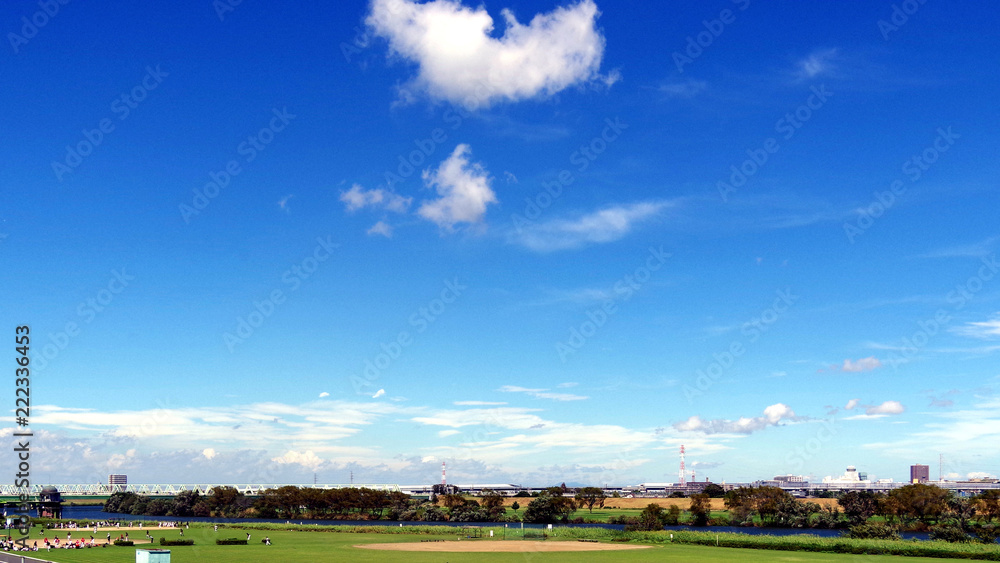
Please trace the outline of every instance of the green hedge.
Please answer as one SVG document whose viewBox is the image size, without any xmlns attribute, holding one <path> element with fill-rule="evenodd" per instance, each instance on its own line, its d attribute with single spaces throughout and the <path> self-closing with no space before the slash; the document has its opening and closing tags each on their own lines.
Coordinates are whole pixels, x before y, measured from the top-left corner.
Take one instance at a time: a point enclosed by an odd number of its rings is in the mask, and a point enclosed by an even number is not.
<svg viewBox="0 0 1000 563">
<path fill-rule="evenodd" d="M 189 546 L 194 544 L 194 540 L 190 539 L 179 539 L 169 540 L 162 536 L 159 541 L 160 545 L 165 546 Z"/>
<path fill-rule="evenodd" d="M 247 539 L 231 538 L 227 538 L 225 539 L 216 539 L 215 542 L 218 545 L 247 545 Z"/>
<path fill-rule="evenodd" d="M 116 540 L 112 543 L 116 546 L 133 546 L 134 542 L 131 540 Z"/>
</svg>

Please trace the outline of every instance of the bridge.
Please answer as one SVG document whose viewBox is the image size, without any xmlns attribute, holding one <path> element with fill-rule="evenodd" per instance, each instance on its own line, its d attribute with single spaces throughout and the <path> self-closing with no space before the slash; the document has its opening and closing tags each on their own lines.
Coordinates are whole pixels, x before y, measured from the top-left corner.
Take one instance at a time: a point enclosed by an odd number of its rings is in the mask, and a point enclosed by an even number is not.
<svg viewBox="0 0 1000 563">
<path fill-rule="evenodd" d="M 173 496 L 185 491 L 196 491 L 201 495 L 210 495 L 213 489 L 219 487 L 231 487 L 248 496 L 258 496 L 267 489 L 274 489 L 285 486 L 293 486 L 301 488 L 326 490 L 348 488 L 365 488 L 390 492 L 400 492 L 400 485 L 392 484 L 229 484 L 134 484 L 118 485 L 96 484 L 53 484 L 63 497 L 103 497 L 118 492 L 129 492 L 141 495 L 166 497 Z M 46 485 L 31 485 L 27 487 L 18 487 L 3 483 L 0 487 L 0 497 L 18 497 L 25 494 L 35 498 Z"/>
</svg>

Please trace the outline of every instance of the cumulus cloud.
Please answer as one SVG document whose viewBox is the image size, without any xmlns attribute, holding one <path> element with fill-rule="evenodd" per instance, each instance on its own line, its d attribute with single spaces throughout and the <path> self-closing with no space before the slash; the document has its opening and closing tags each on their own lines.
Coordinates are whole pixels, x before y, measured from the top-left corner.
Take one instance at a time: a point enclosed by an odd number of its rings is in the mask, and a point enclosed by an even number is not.
<svg viewBox="0 0 1000 563">
<path fill-rule="evenodd" d="M 848 410 L 852 410 L 857 407 L 859 403 L 859 399 L 850 399 L 843 409 Z"/>
<path fill-rule="evenodd" d="M 216 457 L 217 453 L 213 448 L 207 448 L 203 450 L 202 454 L 205 458 L 210 460 L 215 457 Z"/>
<path fill-rule="evenodd" d="M 445 100 L 473 109 L 500 101 L 517 101 L 541 95 L 552 95 L 572 85 L 595 81 L 614 82 L 616 75 L 605 77 L 598 73 L 606 41 L 595 26 L 600 13 L 592 0 L 582 0 L 571 6 L 557 8 L 549 13 L 536 15 L 528 25 L 520 24 L 510 9 L 501 10 L 505 25 L 504 34 L 499 38 L 492 36 L 494 21 L 484 7 L 470 8 L 455 0 L 439 0 L 423 3 L 407 0 L 373 0 L 366 22 L 376 35 L 387 39 L 391 52 L 417 65 L 417 74 L 399 94 L 403 102 L 413 98 L 412 91 L 424 92 L 434 99 Z"/>
<path fill-rule="evenodd" d="M 399 213 L 405 213 L 412 202 L 412 198 L 403 196 L 382 188 L 367 190 L 358 184 L 353 184 L 349 190 L 340 192 L 339 200 L 344 203 L 347 211 L 351 212 L 368 207 Z"/>
<path fill-rule="evenodd" d="M 589 244 L 606 243 L 618 240 L 630 233 L 637 224 L 654 217 L 671 204 L 660 201 L 648 201 L 630 204 L 612 206 L 572 219 L 554 219 L 546 222 L 521 224 L 511 235 L 512 241 L 535 251 L 546 252 L 576 248 Z"/>
<path fill-rule="evenodd" d="M 324 460 L 320 458 L 312 451 L 299 452 L 295 451 L 289 451 L 281 456 L 272 458 L 272 461 L 281 464 L 296 464 L 314 470 L 323 465 Z"/>
<path fill-rule="evenodd" d="M 460 223 L 478 223 L 486 212 L 487 205 L 498 201 L 491 187 L 491 179 L 483 165 L 469 162 L 470 147 L 466 144 L 459 144 L 448 158 L 435 170 L 424 170 L 423 179 L 427 187 L 435 189 L 440 198 L 424 202 L 417 211 L 420 216 L 437 224 L 444 229 L 450 230 Z"/>
<path fill-rule="evenodd" d="M 385 395 L 385 391 L 384 389 L 380 389 L 372 396 L 373 400 L 381 397 Z"/>
<path fill-rule="evenodd" d="M 752 417 L 742 417 L 736 420 L 721 419 L 705 420 L 696 415 L 682 422 L 675 423 L 673 427 L 677 430 L 684 432 L 699 432 L 707 434 L 727 433 L 732 434 L 747 434 L 773 426 L 777 426 L 783 421 L 795 421 L 800 419 L 789 406 L 778 403 L 765 408 L 762 416 Z"/>
<path fill-rule="evenodd" d="M 327 392 L 321 392 L 319 395 L 320 398 L 324 398 L 329 396 L 330 394 Z"/>
<path fill-rule="evenodd" d="M 368 235 L 379 235 L 383 236 L 387 238 L 392 238 L 393 230 L 390 224 L 380 220 L 371 227 L 367 232 Z"/>
<path fill-rule="evenodd" d="M 857 360 L 845 359 L 840 371 L 854 373 L 874 370 L 882 366 L 881 361 L 873 356 L 872 357 L 862 358 Z"/>
<path fill-rule="evenodd" d="M 547 399 L 559 401 L 570 401 L 585 400 L 589 397 L 566 393 L 555 393 L 551 392 L 547 389 L 535 389 L 509 385 L 505 385 L 497 390 L 501 392 L 518 393 L 524 393 L 536 398 Z"/>
</svg>

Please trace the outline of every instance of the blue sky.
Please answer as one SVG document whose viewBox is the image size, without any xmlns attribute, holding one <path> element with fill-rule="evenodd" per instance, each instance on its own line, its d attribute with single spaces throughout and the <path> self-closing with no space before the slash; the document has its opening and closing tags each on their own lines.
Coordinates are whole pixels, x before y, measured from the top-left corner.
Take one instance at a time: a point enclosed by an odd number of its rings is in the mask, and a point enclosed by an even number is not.
<svg viewBox="0 0 1000 563">
<path fill-rule="evenodd" d="M 860 6 L 750 0 L 639 5 L 614 1 L 482 2 L 386 0 L 271 6 L 220 1 L 156 7 L 12 2 L 0 9 L 4 36 L 0 235 L 3 329 L 31 325 L 33 468 L 38 482 L 96 482 L 117 471 L 137 482 L 329 482 L 435 483 L 443 460 L 453 482 L 628 484 L 676 480 L 680 444 L 698 479 L 745 481 L 781 474 L 838 475 L 850 463 L 878 478 L 906 479 L 909 464 L 944 462 L 952 477 L 999 474 L 1000 460 L 988 445 L 1000 438 L 997 354 L 1000 350 L 997 82 L 993 22 L 969 5 L 876 2 Z"/>
</svg>

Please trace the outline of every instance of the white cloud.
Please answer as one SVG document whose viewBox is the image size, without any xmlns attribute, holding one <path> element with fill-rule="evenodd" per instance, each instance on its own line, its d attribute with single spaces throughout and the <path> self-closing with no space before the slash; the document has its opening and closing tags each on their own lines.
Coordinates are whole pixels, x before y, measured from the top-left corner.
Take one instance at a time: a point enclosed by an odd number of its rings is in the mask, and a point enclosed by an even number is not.
<svg viewBox="0 0 1000 563">
<path fill-rule="evenodd" d="M 499 101 L 516 101 L 542 95 L 554 94 L 572 85 L 595 81 L 613 82 L 616 76 L 602 77 L 598 73 L 606 42 L 595 26 L 599 13 L 593 0 L 583 0 L 571 6 L 558 8 L 547 14 L 537 14 L 528 25 L 521 25 L 509 9 L 500 11 L 505 23 L 505 33 L 499 38 L 491 36 L 495 23 L 484 7 L 469 8 L 454 0 L 439 0 L 423 3 L 406 0 L 373 0 L 366 22 L 375 34 L 388 40 L 391 51 L 418 66 L 417 75 L 400 93 L 402 101 L 413 99 L 409 89 L 425 92 L 434 99 L 446 100 L 473 109 Z"/>
<path fill-rule="evenodd" d="M 623 205 L 612 206 L 572 219 L 554 219 L 546 222 L 522 224 L 511 236 L 512 241 L 538 252 L 548 252 L 576 248 L 588 244 L 613 242 L 627 236 L 637 224 L 654 217 L 671 204 L 660 201 L 650 201 Z"/>
<path fill-rule="evenodd" d="M 667 98 L 691 98 L 705 90 L 707 87 L 707 83 L 703 81 L 693 80 L 685 80 L 687 81 L 664 83 L 657 90 Z"/>
<path fill-rule="evenodd" d="M 312 451 L 299 452 L 290 450 L 283 455 L 278 457 L 272 458 L 272 461 L 281 464 L 298 464 L 311 470 L 315 470 L 325 462 Z"/>
<path fill-rule="evenodd" d="M 865 414 L 870 415 L 887 415 L 900 414 L 905 411 L 905 407 L 898 401 L 886 401 L 879 405 L 870 406 L 866 407 Z"/>
<path fill-rule="evenodd" d="M 427 170 L 423 171 L 423 179 L 427 187 L 435 188 L 439 199 L 424 202 L 417 211 L 420 216 L 437 224 L 441 227 L 450 230 L 458 223 L 478 223 L 486 212 L 487 205 L 498 202 L 490 184 L 492 179 L 480 163 L 470 163 L 468 159 L 470 148 L 468 144 L 459 144 L 448 158 L 435 171 Z"/>
<path fill-rule="evenodd" d="M 202 454 L 205 458 L 210 460 L 215 457 L 216 457 L 217 453 L 214 448 L 207 448 L 203 450 Z"/>
<path fill-rule="evenodd" d="M 319 395 L 320 398 L 324 398 L 329 396 L 330 394 L 327 392 L 321 392 Z"/>
<path fill-rule="evenodd" d="M 371 227 L 367 232 L 368 235 L 379 235 L 383 236 L 387 238 L 391 238 L 393 233 L 392 227 L 384 221 L 380 220 Z"/>
<path fill-rule="evenodd" d="M 497 390 L 501 392 L 522 393 L 527 394 L 536 398 L 560 401 L 570 401 L 585 400 L 590 397 L 565 393 L 555 393 L 551 392 L 547 389 L 534 389 L 508 385 L 505 385 Z"/>
<path fill-rule="evenodd" d="M 443 438 L 455 435 L 461 434 L 461 431 L 452 429 L 450 430 L 442 430 L 437 433 L 439 437 Z"/>
<path fill-rule="evenodd" d="M 856 360 L 845 359 L 840 371 L 855 373 L 874 370 L 882 366 L 881 361 L 873 356 L 869 357 Z"/>
<path fill-rule="evenodd" d="M 988 321 L 974 322 L 968 322 L 962 327 L 957 328 L 956 332 L 963 335 L 976 338 L 985 339 L 1000 337 L 1000 315 Z"/>
<path fill-rule="evenodd" d="M 859 400 L 857 399 L 850 399 L 843 409 L 848 410 L 853 410 L 859 404 Z"/>
<path fill-rule="evenodd" d="M 705 420 L 695 414 L 685 421 L 676 423 L 672 426 L 677 430 L 683 432 L 699 432 L 707 434 L 727 433 L 732 434 L 748 434 L 772 426 L 777 426 L 783 421 L 795 421 L 800 419 L 789 406 L 779 403 L 764 408 L 763 416 L 753 417 L 742 417 L 736 420 L 721 419 Z"/>
<path fill-rule="evenodd" d="M 359 184 L 353 184 L 349 190 L 340 192 L 339 200 L 344 203 L 347 211 L 351 212 L 368 207 L 399 213 L 405 213 L 412 202 L 412 198 L 402 196 L 391 191 L 381 188 L 366 190 Z"/>
<path fill-rule="evenodd" d="M 798 61 L 796 65 L 795 75 L 798 80 L 805 80 L 814 78 L 821 75 L 828 74 L 835 68 L 834 62 L 838 53 L 837 49 L 826 49 L 813 52 L 808 56 Z"/>
<path fill-rule="evenodd" d="M 477 401 L 454 401 L 453 404 L 457 406 L 495 406 L 506 405 L 506 402 Z"/>
<path fill-rule="evenodd" d="M 372 396 L 373 400 L 381 397 L 385 395 L 385 391 L 384 389 L 380 389 Z"/>
</svg>

